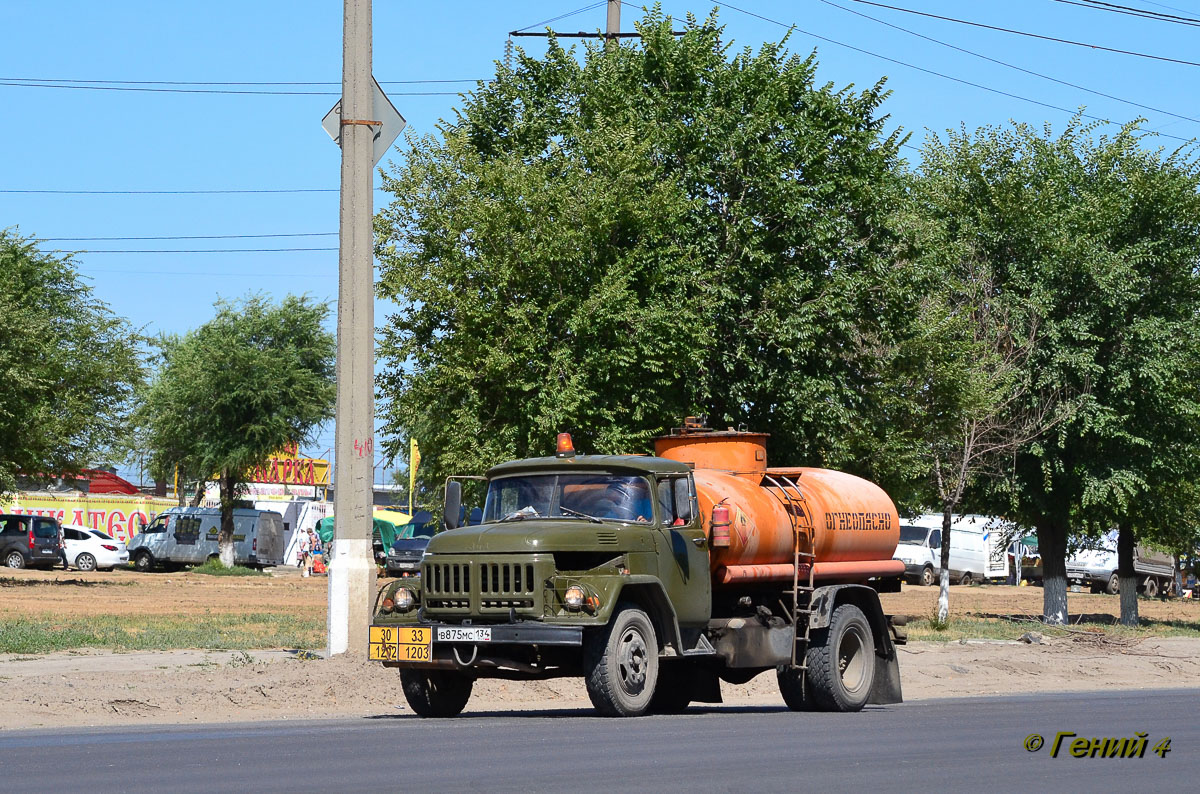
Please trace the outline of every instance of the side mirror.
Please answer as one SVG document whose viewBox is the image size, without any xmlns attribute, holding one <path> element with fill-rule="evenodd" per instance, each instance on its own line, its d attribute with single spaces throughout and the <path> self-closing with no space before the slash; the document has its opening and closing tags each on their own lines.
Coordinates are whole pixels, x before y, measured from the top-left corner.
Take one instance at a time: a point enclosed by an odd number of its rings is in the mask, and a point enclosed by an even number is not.
<svg viewBox="0 0 1200 794">
<path fill-rule="evenodd" d="M 459 526 L 461 507 L 461 483 L 452 480 L 447 482 L 444 511 L 444 522 L 447 529 L 454 529 Z"/>
<path fill-rule="evenodd" d="M 676 517 L 680 519 L 685 523 L 691 523 L 694 517 L 692 514 L 692 501 L 690 491 L 687 487 L 687 480 L 682 479 L 678 479 L 673 482 L 674 507 Z"/>
</svg>

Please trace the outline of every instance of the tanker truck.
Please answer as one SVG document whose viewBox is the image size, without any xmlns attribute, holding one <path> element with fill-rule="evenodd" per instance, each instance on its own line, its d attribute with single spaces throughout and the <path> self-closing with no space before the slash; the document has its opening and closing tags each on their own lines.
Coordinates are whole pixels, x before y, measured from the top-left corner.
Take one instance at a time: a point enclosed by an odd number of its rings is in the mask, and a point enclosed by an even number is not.
<svg viewBox="0 0 1200 794">
<path fill-rule="evenodd" d="M 526 680 L 581 676 L 595 709 L 607 717 L 680 712 L 694 702 L 721 703 L 720 681 L 741 684 L 762 673 L 774 670 L 783 700 L 791 710 L 859 711 L 866 705 L 902 702 L 896 646 L 905 643 L 904 618 L 884 615 L 877 593 L 899 590 L 905 563 L 892 558 L 900 535 L 897 509 L 882 488 L 846 473 L 814 468 L 767 468 L 765 433 L 710 429 L 692 418 L 655 441 L 655 455 L 578 455 L 568 434 L 559 434 L 555 456 L 506 462 L 487 471 L 482 524 L 456 528 L 462 496 L 459 479 L 447 479 L 445 513 L 447 528 L 430 540 L 417 574 L 380 588 L 369 630 L 368 658 L 399 670 L 404 696 L 416 715 L 447 718 L 463 711 L 477 678 Z"/>
</svg>

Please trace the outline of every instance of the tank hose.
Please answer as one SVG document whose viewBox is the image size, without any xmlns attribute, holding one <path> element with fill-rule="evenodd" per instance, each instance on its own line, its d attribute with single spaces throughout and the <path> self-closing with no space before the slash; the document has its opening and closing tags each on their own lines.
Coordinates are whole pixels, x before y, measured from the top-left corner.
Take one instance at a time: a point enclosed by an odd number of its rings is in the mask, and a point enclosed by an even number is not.
<svg viewBox="0 0 1200 794">
<path fill-rule="evenodd" d="M 458 646 L 453 646 L 453 654 L 456 664 L 461 668 L 467 668 L 473 666 L 478 656 L 478 644 L 472 646 L 473 650 L 470 660 L 465 662 L 460 658 Z"/>
</svg>

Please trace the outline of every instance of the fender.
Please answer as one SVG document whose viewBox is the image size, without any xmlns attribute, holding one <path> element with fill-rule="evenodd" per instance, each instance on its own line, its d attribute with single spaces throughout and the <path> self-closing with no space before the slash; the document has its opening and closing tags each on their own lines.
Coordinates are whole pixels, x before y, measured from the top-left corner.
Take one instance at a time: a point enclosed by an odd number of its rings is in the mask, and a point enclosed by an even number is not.
<svg viewBox="0 0 1200 794">
<path fill-rule="evenodd" d="M 869 702 L 875 704 L 902 703 L 902 697 L 897 654 L 877 592 L 871 587 L 855 584 L 841 584 L 817 587 L 812 594 L 809 622 L 810 632 L 827 629 L 837 606 L 848 603 L 856 606 L 863 612 L 871 627 L 877 660 L 871 694 Z"/>
<path fill-rule="evenodd" d="M 615 608 L 616 603 L 621 600 L 633 602 L 646 611 L 657 628 L 662 648 L 662 655 L 671 656 L 681 656 L 684 650 L 676 613 L 659 579 L 650 575 L 633 575 L 620 577 L 623 584 L 607 611 L 606 619 Z"/>
</svg>

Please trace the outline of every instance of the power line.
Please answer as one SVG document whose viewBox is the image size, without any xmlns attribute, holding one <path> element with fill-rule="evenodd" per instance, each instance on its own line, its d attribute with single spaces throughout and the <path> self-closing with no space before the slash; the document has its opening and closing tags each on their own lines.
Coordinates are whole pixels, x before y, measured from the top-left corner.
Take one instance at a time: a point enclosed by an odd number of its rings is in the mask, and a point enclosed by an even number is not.
<svg viewBox="0 0 1200 794">
<path fill-rule="evenodd" d="M 839 4 L 830 0 L 818 0 L 825 4 L 917 37 L 966 54 L 1062 85 L 1127 104 L 1136 107 L 1193 122 L 1200 123 L 1199 119 L 1144 104 L 1066 81 L 1004 61 L 943 41 Z M 1069 0 L 1056 0 L 1061 3 Z"/>
<path fill-rule="evenodd" d="M 813 38 L 824 41 L 872 57 L 992 93 L 1019 100 L 1072 115 L 1079 113 L 1082 117 L 1108 124 L 1113 124 L 1111 120 L 1081 112 L 988 86 L 893 58 L 802 29 L 794 24 L 790 25 L 768 17 L 743 9 L 721 0 L 713 0 L 716 5 L 734 10 L 784 28 L 797 30 Z M 1160 132 L 1156 135 L 1185 142 L 1193 142 L 1195 138 L 1185 138 Z"/>
<path fill-rule="evenodd" d="M 1104 11 L 1160 21 L 1193 26 L 1200 26 L 1200 19 L 1179 16 L 1126 6 L 1090 0 L 1055 0 L 1055 2 L 1087 8 L 1100 11 Z"/>
<path fill-rule="evenodd" d="M 118 253 L 122 254 L 209 253 L 246 253 L 251 252 L 256 253 L 269 252 L 273 253 L 284 252 L 331 251 L 338 251 L 338 247 L 290 247 L 286 248 L 242 248 L 220 249 L 85 249 L 73 253 L 99 254 Z"/>
<path fill-rule="evenodd" d="M 60 83 L 0 81 L 0 86 L 84 90 L 163 93 L 244 95 L 341 96 L 341 91 L 287 91 L 175 88 L 157 88 L 141 86 L 94 85 L 75 85 Z M 393 92 L 391 96 L 457 96 L 462 92 Z"/>
<path fill-rule="evenodd" d="M 857 3 L 945 21 L 1033 38 L 1115 53 L 1190 66 L 1200 66 L 1200 62 L 1189 61 L 1133 51 L 1111 48 L 1089 43 L 1076 41 L 984 24 L 967 20 L 958 19 L 876 2 L 872 0 L 851 0 Z"/>
<path fill-rule="evenodd" d="M 259 234 L 203 235 L 177 236 L 127 236 L 105 237 L 37 237 L 38 242 L 79 241 L 129 241 L 152 240 L 196 240 L 219 239 L 270 238 L 337 236 L 337 231 L 327 233 Z"/>
<path fill-rule="evenodd" d="M 120 85 L 156 85 L 179 86 L 341 86 L 340 82 L 329 81 L 315 82 L 246 81 L 233 82 L 221 81 L 176 81 L 87 79 L 61 78 L 0 77 L 0 81 L 107 84 Z M 486 82 L 478 79 L 422 79 L 420 80 L 379 81 L 381 85 L 434 84 L 469 83 Z"/>
<path fill-rule="evenodd" d="M 229 189 L 169 190 L 83 190 L 61 189 L 0 189 L 0 194 L 66 194 L 89 195 L 178 195 L 201 194 L 269 194 L 320 193 L 339 193 L 339 188 L 302 188 L 300 189 Z"/>
<path fill-rule="evenodd" d="M 83 275 L 89 277 L 111 274 L 157 275 L 164 276 L 195 276 L 208 278 L 216 276 L 225 277 L 263 277 L 278 278 L 281 274 L 277 272 L 250 272 L 244 271 L 234 272 L 158 270 L 144 270 L 104 269 L 83 273 Z M 303 278 L 338 278 L 338 273 L 323 274 L 319 273 L 298 273 L 290 271 L 286 274 L 288 279 Z"/>
<path fill-rule="evenodd" d="M 539 28 L 572 16 L 606 5 L 607 0 L 599 0 L 599 2 L 594 2 L 588 5 L 555 17 L 518 29 L 515 32 L 527 31 L 533 28 Z"/>
</svg>

